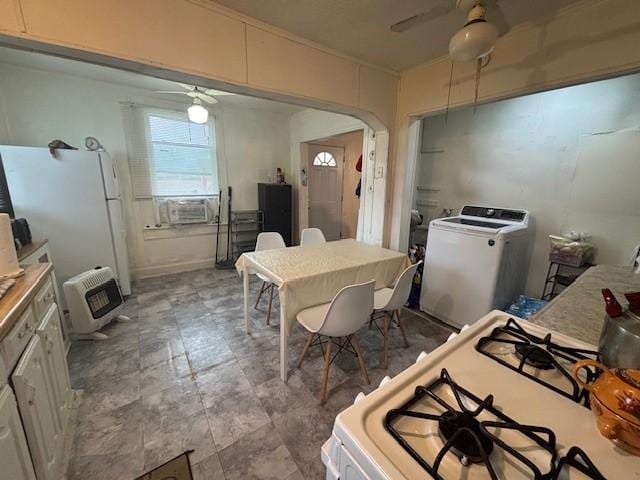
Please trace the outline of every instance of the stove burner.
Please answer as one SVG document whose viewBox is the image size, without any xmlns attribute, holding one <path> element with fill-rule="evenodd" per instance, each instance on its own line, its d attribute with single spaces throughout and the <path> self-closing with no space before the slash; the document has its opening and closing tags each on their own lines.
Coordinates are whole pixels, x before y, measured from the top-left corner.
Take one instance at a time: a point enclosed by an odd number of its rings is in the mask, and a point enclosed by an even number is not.
<svg viewBox="0 0 640 480">
<path fill-rule="evenodd" d="M 444 480 L 438 471 L 446 455 L 451 453 L 457 456 L 465 467 L 472 463 L 485 470 L 491 480 L 505 480 L 495 468 L 490 454 L 497 448 L 513 459 L 523 470 L 531 473 L 531 478 L 535 480 L 558 480 L 554 475 L 557 456 L 555 435 L 549 428 L 519 424 L 493 406 L 493 396 L 489 395 L 483 400 L 455 383 L 449 375 L 446 369 L 442 369 L 440 377 L 428 385 L 416 387 L 414 397 L 399 408 L 388 411 L 384 423 L 387 430 L 398 443 L 436 480 Z M 395 426 L 395 420 L 402 417 L 409 417 L 428 422 L 438 422 L 438 432 L 444 443 L 443 447 L 432 460 L 425 459 L 415 450 L 399 430 Z M 543 471 L 516 446 L 508 444 L 502 434 L 506 431 L 518 432 L 533 442 L 537 454 L 543 451 L 549 455 L 548 471 Z M 445 413 L 428 413 L 411 409 L 413 405 L 424 398 L 443 408 Z M 478 416 L 483 412 L 493 415 L 498 421 L 488 421 L 478 420 Z M 437 393 L 441 388 L 453 395 L 454 403 L 446 400 L 450 395 L 443 397 Z M 468 404 L 473 404 L 476 408 L 471 408 Z"/>
<path fill-rule="evenodd" d="M 585 349 L 563 346 L 553 341 L 551 334 L 541 337 L 530 333 L 511 317 L 504 325 L 493 329 L 490 335 L 480 338 L 475 347 L 477 351 L 508 368 L 536 382 L 577 403 L 589 408 L 588 392 L 580 387 L 573 378 L 569 367 L 559 362 L 573 363 L 587 358 L 599 361 L 599 352 Z M 519 364 L 509 361 L 502 356 L 494 353 L 491 347 L 496 345 L 510 346 L 520 360 Z M 524 369 L 525 364 L 540 370 L 552 370 L 560 374 L 560 379 L 551 383 L 542 376 L 536 375 Z M 588 370 L 587 383 L 591 383 L 599 375 L 598 371 Z"/>
<path fill-rule="evenodd" d="M 446 411 L 440 416 L 439 425 L 439 434 L 443 441 L 451 444 L 450 451 L 460 458 L 462 464 L 467 465 L 470 463 L 484 463 L 483 452 L 485 459 L 493 450 L 493 443 L 491 439 L 485 435 L 478 420 L 470 413 L 451 411 Z"/>
<path fill-rule="evenodd" d="M 546 370 L 550 370 L 554 368 L 552 355 L 545 350 L 535 345 L 524 343 L 518 343 L 515 347 L 516 356 L 522 360 L 524 359 L 525 363 L 536 368 Z"/>
</svg>

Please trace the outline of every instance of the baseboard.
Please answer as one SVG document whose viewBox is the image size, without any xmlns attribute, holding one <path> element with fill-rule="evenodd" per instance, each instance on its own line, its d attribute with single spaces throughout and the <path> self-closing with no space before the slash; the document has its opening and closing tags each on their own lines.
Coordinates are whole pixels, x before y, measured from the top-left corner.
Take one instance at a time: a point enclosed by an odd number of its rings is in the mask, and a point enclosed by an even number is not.
<svg viewBox="0 0 640 480">
<path fill-rule="evenodd" d="M 132 272 L 132 276 L 134 280 L 149 278 L 175 273 L 197 270 L 214 266 L 215 261 L 213 257 L 210 258 L 174 263 L 134 268 Z"/>
</svg>

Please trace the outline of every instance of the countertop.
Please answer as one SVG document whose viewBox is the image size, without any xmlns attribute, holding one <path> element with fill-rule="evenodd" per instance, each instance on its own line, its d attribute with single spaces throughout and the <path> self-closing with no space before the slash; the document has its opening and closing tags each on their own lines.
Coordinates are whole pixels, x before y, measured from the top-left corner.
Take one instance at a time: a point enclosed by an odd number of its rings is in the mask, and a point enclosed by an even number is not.
<svg viewBox="0 0 640 480">
<path fill-rule="evenodd" d="M 0 343 L 11 330 L 25 309 L 38 291 L 52 269 L 52 263 L 38 263 L 24 266 L 24 274 L 16 279 L 16 284 L 8 290 L 4 296 L 0 299 Z"/>
<path fill-rule="evenodd" d="M 41 239 L 43 240 L 34 241 L 31 243 L 24 246 L 17 250 L 17 255 L 19 263 L 25 258 L 45 244 L 47 243 L 47 239 Z"/>
<path fill-rule="evenodd" d="M 632 267 L 627 267 L 604 265 L 598 265 L 589 269 L 570 286 L 563 291 L 546 306 L 528 320 L 532 322 L 597 346 L 605 314 L 601 289 L 610 288 L 622 305 L 627 304 L 623 294 L 630 291 L 640 291 L 640 274 L 634 274 Z"/>
</svg>

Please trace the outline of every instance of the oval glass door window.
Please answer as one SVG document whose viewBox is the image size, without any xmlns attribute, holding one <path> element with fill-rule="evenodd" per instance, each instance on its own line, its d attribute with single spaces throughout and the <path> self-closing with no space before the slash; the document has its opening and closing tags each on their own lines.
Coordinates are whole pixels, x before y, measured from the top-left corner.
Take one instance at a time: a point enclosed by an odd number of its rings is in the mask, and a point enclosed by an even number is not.
<svg viewBox="0 0 640 480">
<path fill-rule="evenodd" d="M 327 152 L 320 152 L 314 157 L 313 164 L 315 166 L 321 166 L 336 167 L 337 165 L 335 158 L 331 153 Z"/>
</svg>

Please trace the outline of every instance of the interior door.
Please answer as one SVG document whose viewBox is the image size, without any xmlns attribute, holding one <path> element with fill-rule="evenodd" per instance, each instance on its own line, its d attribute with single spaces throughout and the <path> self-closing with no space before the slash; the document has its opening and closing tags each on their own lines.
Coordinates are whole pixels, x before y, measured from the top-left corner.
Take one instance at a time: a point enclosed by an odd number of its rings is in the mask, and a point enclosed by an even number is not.
<svg viewBox="0 0 640 480">
<path fill-rule="evenodd" d="M 36 335 L 32 338 L 12 376 L 19 407 L 38 480 L 53 480 L 57 478 L 63 441 L 59 413 L 52 379 L 46 367 L 47 362 L 40 337 Z"/>
<path fill-rule="evenodd" d="M 342 188 L 344 160 L 344 148 L 314 144 L 309 144 L 309 175 L 308 179 L 309 187 L 309 227 L 320 228 L 328 241 L 341 239 L 342 193 Z"/>
</svg>

